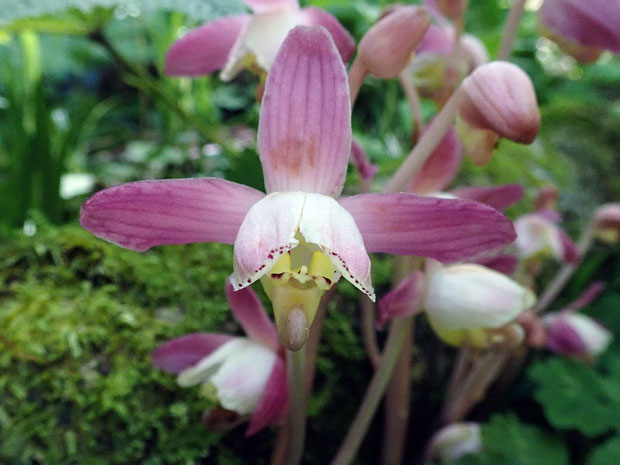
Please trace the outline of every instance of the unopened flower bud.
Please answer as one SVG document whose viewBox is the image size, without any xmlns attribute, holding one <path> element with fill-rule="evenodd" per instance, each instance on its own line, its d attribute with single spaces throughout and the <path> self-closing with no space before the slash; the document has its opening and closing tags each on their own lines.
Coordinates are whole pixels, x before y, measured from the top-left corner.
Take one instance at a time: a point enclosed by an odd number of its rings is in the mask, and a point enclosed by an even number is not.
<svg viewBox="0 0 620 465">
<path fill-rule="evenodd" d="M 468 454 L 476 454 L 480 452 L 482 448 L 481 434 L 479 424 L 471 422 L 463 422 L 449 425 L 443 428 L 436 433 L 431 440 L 430 451 L 431 458 L 437 459 L 441 462 L 453 462 L 457 460 L 461 457 Z"/>
<path fill-rule="evenodd" d="M 519 217 L 513 224 L 517 233 L 517 237 L 515 244 L 519 257 L 523 259 L 530 259 L 550 255 L 559 261 L 563 261 L 568 263 L 576 261 L 580 255 L 576 245 L 569 236 L 556 225 L 554 221 L 548 218 L 544 214 L 534 213 Z"/>
<path fill-rule="evenodd" d="M 511 322 L 522 312 L 532 306 L 536 300 L 533 292 L 500 273 L 476 264 L 458 264 L 445 266 L 436 265 L 429 271 L 427 291 L 424 306 L 430 325 L 440 338 L 449 344 L 458 346 L 467 345 L 478 347 L 486 347 L 500 345 L 511 347 L 520 343 L 524 333 L 518 329 L 509 327 Z"/>
<path fill-rule="evenodd" d="M 590 359 L 605 351 L 611 342 L 612 338 L 611 332 L 595 320 L 582 314 L 570 312 L 556 312 L 547 314 L 543 319 L 543 323 L 548 329 L 548 340 L 547 347 L 552 351 L 566 356 L 585 359 Z"/>
<path fill-rule="evenodd" d="M 539 17 L 542 33 L 555 42 L 566 52 L 582 63 L 586 63 L 596 60 L 603 50 L 608 50 L 617 54 L 620 53 L 620 5 L 617 1 L 601 0 L 590 0 L 586 2 L 579 0 L 545 0 L 539 11 Z"/>
<path fill-rule="evenodd" d="M 461 86 L 460 118 L 467 128 L 460 133 L 481 130 L 485 130 L 494 133 L 499 137 L 507 138 L 520 143 L 531 143 L 535 138 L 538 132 L 540 124 L 540 116 L 535 93 L 532 83 L 527 74 L 518 67 L 510 63 L 501 61 L 495 61 L 476 68 L 471 75 L 464 80 Z M 468 149 L 468 144 L 464 141 L 468 154 L 473 154 Z M 491 137 L 485 136 L 486 141 Z"/>
<path fill-rule="evenodd" d="M 388 79 L 396 77 L 408 64 L 412 54 L 421 40 L 430 22 L 430 16 L 423 8 L 412 6 L 403 6 L 395 8 L 388 14 L 377 22 L 363 37 L 359 45 L 359 55 L 370 74 L 381 79 Z"/>
<path fill-rule="evenodd" d="M 598 238 L 603 241 L 612 244 L 618 243 L 620 239 L 620 204 L 616 203 L 611 203 L 599 207 L 595 215 L 594 223 L 595 233 Z"/>
</svg>

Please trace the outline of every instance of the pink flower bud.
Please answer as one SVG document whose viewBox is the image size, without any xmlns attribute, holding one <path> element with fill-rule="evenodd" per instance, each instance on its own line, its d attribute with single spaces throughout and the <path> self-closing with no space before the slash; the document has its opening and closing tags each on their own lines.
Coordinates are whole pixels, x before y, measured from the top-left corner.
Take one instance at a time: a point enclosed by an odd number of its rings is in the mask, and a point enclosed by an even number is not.
<svg viewBox="0 0 620 465">
<path fill-rule="evenodd" d="M 620 53 L 620 5 L 617 1 L 601 0 L 590 0 L 586 2 L 582 0 L 545 0 L 539 11 L 539 17 L 543 33 L 553 40 L 565 51 L 581 62 L 587 62 L 594 61 L 600 54 L 602 50 L 609 50 L 617 54 Z"/>
<path fill-rule="evenodd" d="M 482 447 L 480 428 L 477 423 L 466 422 L 450 424 L 443 428 L 436 433 L 431 440 L 430 453 L 431 457 L 439 459 L 442 462 L 452 462 L 467 454 L 476 454 L 480 452 Z"/>
<path fill-rule="evenodd" d="M 403 6 L 395 8 L 388 14 L 377 22 L 363 37 L 359 45 L 359 55 L 371 75 L 381 79 L 388 79 L 396 77 L 408 64 L 412 54 L 420 42 L 430 22 L 430 16 L 423 8 L 412 6 Z"/>
<path fill-rule="evenodd" d="M 611 342 L 612 338 L 612 333 L 595 320 L 582 314 L 566 312 L 556 312 L 547 314 L 543 319 L 543 323 L 548 328 L 548 340 L 547 347 L 552 351 L 566 356 L 589 359 L 596 356 L 605 351 Z"/>
<path fill-rule="evenodd" d="M 597 237 L 601 240 L 608 243 L 614 244 L 618 242 L 620 238 L 620 203 L 611 203 L 600 206 L 595 215 L 594 224 Z"/>
<path fill-rule="evenodd" d="M 501 61 L 496 61 L 478 67 L 473 73 L 464 80 L 461 87 L 462 97 L 460 108 L 460 116 L 469 125 L 475 128 L 493 131 L 501 137 L 522 143 L 531 143 L 535 138 L 538 132 L 540 124 L 540 117 L 535 92 L 531 81 L 525 72 L 515 65 Z"/>
</svg>

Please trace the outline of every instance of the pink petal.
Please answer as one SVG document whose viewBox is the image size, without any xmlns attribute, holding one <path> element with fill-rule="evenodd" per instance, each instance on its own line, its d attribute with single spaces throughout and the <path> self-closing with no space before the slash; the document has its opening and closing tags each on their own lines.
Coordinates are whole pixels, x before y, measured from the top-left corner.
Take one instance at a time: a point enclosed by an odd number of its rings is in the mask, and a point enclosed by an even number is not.
<svg viewBox="0 0 620 465">
<path fill-rule="evenodd" d="M 213 333 L 194 333 L 167 341 L 152 352 L 152 364 L 156 367 L 169 372 L 178 373 L 191 366 L 196 364 L 219 347 L 234 338 L 230 335 Z"/>
<path fill-rule="evenodd" d="M 352 214 L 363 237 L 368 251 L 431 257 L 443 262 L 457 261 L 475 256 L 483 252 L 503 247 L 513 241 L 516 236 L 512 223 L 503 215 L 490 207 L 470 201 L 422 197 L 411 194 L 366 194 L 341 199 L 341 204 Z"/>
<path fill-rule="evenodd" d="M 511 275 L 515 272 L 518 265 L 518 259 L 516 256 L 508 254 L 499 254 L 497 255 L 488 257 L 481 257 L 476 260 L 477 263 L 486 267 L 507 275 Z"/>
<path fill-rule="evenodd" d="M 357 141 L 353 140 L 351 148 L 351 161 L 356 168 L 359 174 L 360 178 L 365 180 L 373 178 L 376 173 L 378 169 L 377 165 L 370 162 L 366 153 L 361 145 Z"/>
<path fill-rule="evenodd" d="M 558 228 L 559 237 L 560 239 L 563 252 L 563 256 L 564 262 L 569 263 L 575 263 L 579 260 L 580 256 L 579 251 L 577 246 L 574 242 L 563 230 Z"/>
<path fill-rule="evenodd" d="M 317 192 L 329 195 L 339 195 L 344 180 L 351 143 L 350 108 L 348 81 L 345 68 L 332 39 L 325 29 L 299 26 L 293 29 L 285 40 L 267 77 L 258 130 L 258 146 L 268 192 L 287 191 Z"/>
<path fill-rule="evenodd" d="M 288 9 L 296 9 L 300 6 L 298 0 L 241 0 L 251 9 L 257 13 L 266 12 L 271 10 Z"/>
<path fill-rule="evenodd" d="M 267 426 L 273 424 L 280 424 L 284 419 L 288 409 L 288 390 L 286 370 L 285 364 L 282 358 L 278 357 L 275 363 L 268 381 L 262 396 L 252 415 L 246 435 L 250 436 L 255 434 Z"/>
<path fill-rule="evenodd" d="M 507 185 L 483 187 L 472 187 L 457 189 L 450 192 L 461 199 L 474 200 L 486 204 L 498 210 L 502 210 L 521 200 L 524 195 L 524 191 L 522 187 L 517 184 L 505 184 Z"/>
<path fill-rule="evenodd" d="M 572 310 L 577 310 L 586 307 L 596 299 L 599 295 L 606 287 L 606 283 L 601 281 L 597 281 L 590 284 L 582 294 L 574 301 L 566 307 Z"/>
<path fill-rule="evenodd" d="M 416 51 L 416 57 L 424 53 L 430 53 L 442 55 L 449 55 L 452 51 L 454 44 L 454 30 L 452 26 L 447 23 L 439 25 L 431 24 L 426 31 Z"/>
<path fill-rule="evenodd" d="M 392 290 L 387 294 L 378 302 L 377 326 L 380 330 L 388 320 L 394 318 L 400 318 L 416 314 L 422 309 L 421 306 L 423 300 L 426 283 L 424 274 L 418 271 L 413 273 L 399 283 L 397 287 Z"/>
<path fill-rule="evenodd" d="M 234 316 L 249 337 L 268 346 L 274 351 L 278 351 L 280 347 L 275 326 L 268 317 L 258 297 L 251 288 L 246 288 L 235 292 L 231 283 L 227 280 L 226 292 L 229 303 Z"/>
<path fill-rule="evenodd" d="M 455 128 L 451 127 L 433 152 L 413 179 L 411 186 L 411 191 L 420 194 L 428 194 L 441 191 L 450 183 L 456 174 L 460 166 L 462 159 L 462 147 Z M 426 132 L 432 124 L 432 121 L 425 130 Z"/>
<path fill-rule="evenodd" d="M 82 206 L 80 222 L 83 227 L 97 236 L 125 248 L 144 251 L 156 245 L 169 244 L 183 244 L 197 242 L 210 242 L 233 243 L 244 216 L 251 206 L 264 196 L 261 192 L 245 186 L 215 178 L 201 178 L 197 179 L 186 179 L 143 181 L 125 184 L 100 191 L 88 199 Z"/>
<path fill-rule="evenodd" d="M 232 48 L 244 27 L 250 19 L 250 15 L 235 15 L 218 19 L 203 25 L 191 31 L 173 44 L 166 55 L 165 73 L 171 76 L 186 76 L 193 77 L 206 75 L 224 67 Z"/>
<path fill-rule="evenodd" d="M 351 35 L 334 16 L 319 8 L 311 7 L 300 9 L 303 24 L 309 26 L 322 26 L 326 28 L 331 35 L 343 61 L 346 62 L 351 58 L 355 50 L 355 40 Z"/>
<path fill-rule="evenodd" d="M 541 20 L 549 30 L 578 44 L 584 46 L 610 50 L 617 54 L 620 53 L 620 7 L 617 1 L 601 0 L 590 0 L 586 2 L 582 0 L 545 0 L 539 12 Z"/>
</svg>

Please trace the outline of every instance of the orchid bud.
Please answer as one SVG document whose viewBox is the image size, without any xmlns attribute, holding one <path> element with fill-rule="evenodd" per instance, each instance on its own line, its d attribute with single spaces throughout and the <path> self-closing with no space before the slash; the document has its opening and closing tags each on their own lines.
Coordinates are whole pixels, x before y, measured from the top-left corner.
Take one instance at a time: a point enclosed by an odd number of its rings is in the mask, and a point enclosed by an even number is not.
<svg viewBox="0 0 620 465">
<path fill-rule="evenodd" d="M 583 64 L 596 60 L 603 50 L 609 50 L 616 54 L 620 53 L 620 5 L 617 1 L 601 0 L 590 0 L 586 2 L 579 0 L 545 0 L 539 11 L 539 18 L 543 34 L 558 44 L 559 47 Z"/>
<path fill-rule="evenodd" d="M 611 203 L 599 207 L 595 215 L 594 222 L 594 228 L 597 238 L 605 242 L 612 244 L 616 244 L 620 239 L 620 204 L 616 203 Z"/>
<path fill-rule="evenodd" d="M 543 324 L 548 328 L 548 340 L 547 347 L 552 351 L 566 356 L 583 359 L 590 359 L 605 351 L 611 342 L 612 338 L 612 333 L 595 320 L 582 314 L 570 312 L 554 312 L 546 315 L 543 319 Z"/>
<path fill-rule="evenodd" d="M 560 261 L 569 262 L 573 262 L 578 259 L 579 253 L 575 244 L 553 221 L 542 214 L 536 213 L 520 216 L 513 224 L 517 233 L 517 238 L 515 244 L 519 257 L 523 259 L 530 259 L 549 255 Z"/>
<path fill-rule="evenodd" d="M 488 347 L 494 345 L 504 345 L 513 346 L 519 343 L 524 335 L 517 325 L 509 325 L 519 314 L 533 306 L 536 300 L 534 293 L 503 274 L 476 264 L 460 264 L 444 266 L 433 264 L 429 271 L 428 283 L 424 305 L 429 322 L 436 334 L 446 343 L 457 346 L 466 345 L 477 347 Z"/>
<path fill-rule="evenodd" d="M 441 462 L 454 462 L 464 455 L 480 453 L 482 446 L 480 427 L 477 423 L 468 422 L 450 424 L 434 434 L 431 440 L 430 447 L 430 454 L 431 458 L 437 459 Z"/>
<path fill-rule="evenodd" d="M 409 63 L 411 56 L 421 40 L 430 22 L 430 16 L 423 8 L 412 6 L 402 6 L 394 9 L 388 14 L 377 22 L 363 37 L 359 45 L 359 56 L 370 74 L 381 79 L 388 79 L 396 77 Z"/>
<path fill-rule="evenodd" d="M 538 132 L 540 124 L 540 116 L 535 93 L 532 83 L 527 75 L 517 66 L 507 62 L 496 61 L 481 66 L 474 70 L 472 74 L 463 81 L 461 88 L 460 118 L 466 127 L 461 129 L 461 135 L 465 132 L 485 130 L 495 134 L 499 137 L 506 138 L 522 143 L 531 143 L 535 138 Z M 487 133 L 483 138 L 489 146 L 492 137 Z M 472 154 L 470 145 L 464 140 L 464 144 L 468 154 Z"/>
</svg>

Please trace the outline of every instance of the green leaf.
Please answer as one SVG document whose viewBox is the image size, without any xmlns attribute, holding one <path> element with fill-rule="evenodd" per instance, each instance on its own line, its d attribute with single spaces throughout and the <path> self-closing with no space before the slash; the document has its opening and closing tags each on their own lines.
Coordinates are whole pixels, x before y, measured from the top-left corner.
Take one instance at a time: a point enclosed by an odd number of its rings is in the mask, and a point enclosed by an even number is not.
<svg viewBox="0 0 620 465">
<path fill-rule="evenodd" d="M 513 414 L 495 415 L 488 423 L 481 425 L 483 452 L 477 455 L 469 455 L 462 458 L 456 463 L 460 465 L 526 465 L 540 464 L 549 465 L 566 465 L 568 461 L 568 455 L 564 445 L 560 439 L 533 426 L 523 423 Z"/>
<path fill-rule="evenodd" d="M 586 436 L 595 436 L 606 432 L 612 429 L 620 430 L 620 425 L 618 421 L 620 417 L 620 363 L 615 363 L 611 366 L 608 374 L 601 373 L 593 367 L 569 360 L 553 358 L 547 361 L 535 364 L 529 371 L 529 375 L 539 386 L 534 398 L 543 406 L 547 418 L 551 424 L 558 428 L 573 428 L 577 429 Z"/>
<path fill-rule="evenodd" d="M 616 436 L 597 447 L 587 460 L 586 465 L 616 465 L 620 463 L 620 436 Z"/>
<path fill-rule="evenodd" d="M 124 7 L 133 17 L 143 12 L 152 12 L 162 10 L 166 10 L 186 13 L 194 18 L 204 20 L 236 12 L 243 11 L 240 1 L 231 1 L 223 2 L 215 0 L 187 0 L 180 2 L 176 0 L 133 0 L 129 2 L 121 0 L 21 0 L 17 2 L 13 0 L 0 0 L 0 25 L 25 18 L 41 16 L 65 11 L 69 9 L 76 9 L 82 12 L 87 13 L 98 7 L 105 8 Z"/>
</svg>

